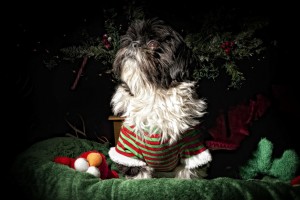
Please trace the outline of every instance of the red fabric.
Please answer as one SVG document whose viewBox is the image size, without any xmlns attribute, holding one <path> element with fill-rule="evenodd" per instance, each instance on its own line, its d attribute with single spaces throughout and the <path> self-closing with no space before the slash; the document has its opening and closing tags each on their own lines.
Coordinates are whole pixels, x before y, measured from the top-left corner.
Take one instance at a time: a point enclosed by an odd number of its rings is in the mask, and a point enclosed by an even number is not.
<svg viewBox="0 0 300 200">
<path fill-rule="evenodd" d="M 270 101 L 262 95 L 258 94 L 255 99 L 251 99 L 247 102 L 243 102 L 233 107 L 229 108 L 227 112 L 221 111 L 217 118 L 213 127 L 208 130 L 210 135 L 212 136 L 212 140 L 206 141 L 206 145 L 209 149 L 216 150 L 220 149 L 231 150 L 238 148 L 241 142 L 245 137 L 249 135 L 249 127 L 253 121 L 258 119 L 265 113 L 267 109 L 270 105 Z M 225 116 L 227 113 L 228 119 L 226 123 Z M 228 128 L 230 133 L 227 132 Z"/>
<path fill-rule="evenodd" d="M 119 178 L 119 177 L 118 173 L 114 170 L 109 171 L 111 172 L 109 175 L 110 178 Z"/>
<path fill-rule="evenodd" d="M 62 156 L 58 156 L 54 158 L 54 162 L 61 164 L 66 165 L 74 169 L 74 165 L 75 159 L 73 158 L 66 157 Z"/>
<path fill-rule="evenodd" d="M 102 158 L 102 162 L 100 166 L 99 165 L 99 169 L 101 173 L 100 178 L 103 179 L 119 178 L 119 176 L 117 172 L 113 170 L 110 170 L 106 160 L 106 157 L 102 154 L 101 153 Z"/>
<path fill-rule="evenodd" d="M 115 148 L 116 152 L 121 155 L 132 158 L 140 160 L 144 162 L 149 166 L 153 168 L 157 171 L 171 171 L 177 166 L 180 159 L 188 159 L 190 158 L 196 160 L 201 158 L 195 155 L 199 155 L 207 149 L 203 144 L 203 139 L 200 130 L 196 129 L 190 129 L 185 132 L 180 139 L 168 146 L 169 139 L 162 142 L 160 141 L 162 137 L 161 133 L 147 135 L 147 137 L 143 138 L 139 137 L 134 131 L 133 127 L 127 126 L 124 124 L 122 125 L 120 133 L 118 142 Z M 117 156 L 116 158 L 112 160 L 118 160 Z"/>
<path fill-rule="evenodd" d="M 109 168 L 107 164 L 105 156 L 102 154 L 101 153 L 102 161 L 102 162 L 100 166 L 98 167 L 101 173 L 100 178 L 102 179 L 106 179 L 108 176 Z"/>
<path fill-rule="evenodd" d="M 74 164 L 77 158 L 84 158 L 86 159 L 89 154 L 93 152 L 99 153 L 100 154 L 102 158 L 102 162 L 98 168 L 100 172 L 100 178 L 103 179 L 119 178 L 119 176 L 117 172 L 113 170 L 110 170 L 108 165 L 106 161 L 106 157 L 101 153 L 97 151 L 93 150 L 94 151 L 90 151 L 84 152 L 81 154 L 76 158 L 71 158 L 63 156 L 59 156 L 55 157 L 53 161 L 60 164 L 66 165 L 74 169 L 75 169 Z"/>
<path fill-rule="evenodd" d="M 300 176 L 299 176 L 295 177 L 295 178 L 291 180 L 290 184 L 293 185 L 300 185 Z"/>
</svg>

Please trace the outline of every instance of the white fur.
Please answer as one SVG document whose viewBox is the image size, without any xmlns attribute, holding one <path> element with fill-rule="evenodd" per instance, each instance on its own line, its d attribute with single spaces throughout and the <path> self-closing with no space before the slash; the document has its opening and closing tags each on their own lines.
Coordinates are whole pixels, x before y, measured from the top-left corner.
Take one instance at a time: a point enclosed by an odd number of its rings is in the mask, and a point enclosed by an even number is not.
<svg viewBox="0 0 300 200">
<path fill-rule="evenodd" d="M 125 165 L 130 167 L 135 166 L 146 166 L 146 163 L 140 160 L 128 157 L 118 153 L 115 149 L 115 147 L 111 147 L 108 153 L 110 158 L 111 158 L 111 160 L 117 163 Z"/>
<path fill-rule="evenodd" d="M 140 70 L 135 62 L 129 59 L 125 62 L 122 73 L 122 78 L 128 85 L 133 96 L 128 93 L 122 86 L 119 86 L 113 96 L 111 103 L 113 107 L 113 111 L 115 115 L 122 115 L 125 119 L 124 124 L 131 126 L 134 125 L 135 127 L 134 131 L 142 136 L 145 130 L 148 130 L 150 134 L 155 130 L 159 130 L 162 134 L 162 142 L 170 137 L 170 143 L 177 141 L 180 136 L 180 134 L 199 123 L 198 118 L 202 117 L 205 113 L 206 104 L 204 100 L 194 97 L 195 93 L 193 89 L 196 83 L 192 82 L 183 82 L 176 86 L 168 89 L 158 89 L 152 86 L 145 81 L 144 75 Z"/>
<path fill-rule="evenodd" d="M 154 172 L 153 168 L 152 168 L 148 166 L 144 166 L 141 170 L 136 176 L 132 177 L 126 177 L 129 179 L 148 179 L 152 178 L 152 173 Z"/>
<path fill-rule="evenodd" d="M 181 159 L 181 164 L 174 169 L 173 171 L 169 172 L 154 172 L 152 168 L 146 166 L 142 168 L 144 169 L 136 176 L 132 178 L 136 179 L 139 179 L 155 177 L 164 177 L 173 178 L 188 179 L 199 178 L 203 178 L 207 176 L 207 170 L 208 166 L 207 163 L 209 163 L 212 159 L 210 154 L 208 150 L 207 150 L 199 154 L 187 159 Z"/>
<path fill-rule="evenodd" d="M 199 154 L 186 159 L 181 159 L 181 163 L 184 164 L 185 168 L 190 169 L 196 168 L 201 166 L 207 164 L 207 163 L 212 161 L 212 159 L 211 155 L 207 149 Z"/>
<path fill-rule="evenodd" d="M 158 72 L 162 73 L 162 77 L 172 77 L 173 80 L 181 80 L 174 71 L 183 69 L 188 66 L 178 66 L 179 63 L 185 65 L 191 62 L 184 60 L 184 62 L 174 62 L 174 58 L 179 59 L 188 59 L 188 53 L 186 57 L 176 57 L 175 50 L 180 39 L 180 36 L 174 32 L 167 29 L 163 33 L 169 32 L 174 37 L 172 42 L 168 43 L 160 43 L 161 52 L 155 52 L 160 55 L 156 57 L 151 57 L 152 50 L 144 47 L 138 48 L 132 46 L 132 42 L 139 38 L 130 28 L 129 33 L 124 39 L 126 46 L 118 51 L 114 65 L 114 69 L 119 73 L 121 81 L 125 83 L 118 86 L 112 98 L 111 103 L 114 115 L 125 117 L 124 124 L 128 126 L 134 126 L 134 132 L 138 135 L 143 138 L 145 132 L 150 133 L 158 132 L 162 134 L 162 143 L 170 138 L 169 145 L 180 139 L 181 134 L 199 124 L 199 120 L 205 113 L 206 103 L 203 99 L 198 98 L 194 89 L 196 83 L 190 81 L 171 84 L 162 84 Z M 187 179 L 205 176 L 205 165 L 212 160 L 208 150 L 198 155 L 193 156 L 187 159 L 181 159 L 181 164 L 167 176 Z M 128 178 L 141 179 L 155 177 L 157 176 L 151 167 L 147 166 L 145 162 L 124 156 L 116 152 L 115 148 L 110 148 L 109 155 L 113 161 L 131 167 L 141 167 L 140 173 L 134 177 L 126 177 Z M 141 25 L 136 25 L 137 31 L 144 30 Z M 162 33 L 162 26 L 159 26 L 158 34 Z M 157 66 L 155 61 L 156 58 L 160 59 Z M 149 77 L 153 71 L 153 80 Z M 157 71 L 157 67 L 163 67 Z M 144 42 L 139 39 L 139 43 Z M 158 177 L 164 173 L 158 174 Z M 185 55 L 184 51 L 181 52 Z"/>
<path fill-rule="evenodd" d="M 203 178 L 207 176 L 207 166 L 206 166 L 202 168 L 187 169 L 185 165 L 180 165 L 174 170 L 175 172 L 175 178 L 184 179 L 185 179 Z"/>
</svg>

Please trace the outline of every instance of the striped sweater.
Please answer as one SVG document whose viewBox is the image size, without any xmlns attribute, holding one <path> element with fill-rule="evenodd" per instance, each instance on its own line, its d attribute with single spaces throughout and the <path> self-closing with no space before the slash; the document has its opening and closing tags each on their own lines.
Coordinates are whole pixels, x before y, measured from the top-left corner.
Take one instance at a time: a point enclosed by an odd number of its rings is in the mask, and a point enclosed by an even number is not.
<svg viewBox="0 0 300 200">
<path fill-rule="evenodd" d="M 208 150 L 203 144 L 202 137 L 199 129 L 192 129 L 185 132 L 182 136 L 180 140 L 170 145 L 168 141 L 161 143 L 161 133 L 155 133 L 149 134 L 142 138 L 133 132 L 133 127 L 122 125 L 119 138 L 117 145 L 109 150 L 109 157 L 115 162 L 130 167 L 143 166 L 147 165 L 158 171 L 168 172 L 173 170 L 179 163 L 185 164 L 185 167 L 191 169 L 205 164 L 211 161 L 211 156 Z"/>
</svg>

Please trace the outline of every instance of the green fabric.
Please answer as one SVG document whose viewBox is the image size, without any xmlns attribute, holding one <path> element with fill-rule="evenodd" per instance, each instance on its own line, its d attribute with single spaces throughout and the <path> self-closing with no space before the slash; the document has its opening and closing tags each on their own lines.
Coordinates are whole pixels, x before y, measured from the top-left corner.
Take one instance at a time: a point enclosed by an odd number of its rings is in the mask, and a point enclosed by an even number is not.
<svg viewBox="0 0 300 200">
<path fill-rule="evenodd" d="M 258 148 L 253 154 L 252 158 L 248 160 L 247 165 L 240 167 L 240 174 L 243 179 L 250 179 L 254 178 L 259 175 L 274 177 L 282 181 L 289 181 L 294 178 L 299 167 L 300 161 L 299 157 L 295 151 L 290 149 L 284 151 L 283 155 L 279 158 L 272 158 L 273 150 L 273 146 L 272 142 L 265 138 L 262 138 L 258 144 Z"/>
<path fill-rule="evenodd" d="M 52 162 L 55 156 L 64 156 L 75 157 L 84 151 L 93 150 L 99 150 L 107 156 L 108 164 L 114 169 L 116 168 L 108 157 L 108 147 L 102 144 L 82 139 L 63 137 L 58 137 L 39 142 L 33 145 L 17 157 L 12 168 L 12 174 L 16 183 L 30 199 L 55 200 L 74 199 L 78 200 L 82 199 L 87 200 L 115 199 L 122 200 L 129 199 L 138 200 L 143 199 L 147 200 L 174 199 L 189 199 L 193 200 L 198 199 L 238 199 L 236 200 L 257 199 L 279 199 L 300 200 L 300 187 L 293 187 L 286 183 L 279 181 L 249 180 L 241 180 L 223 177 L 210 180 L 203 179 L 197 180 L 181 180 L 172 178 L 168 178 L 137 180 L 126 180 L 122 178 L 116 179 L 101 180 L 89 174 L 76 171 L 66 166 Z"/>
</svg>

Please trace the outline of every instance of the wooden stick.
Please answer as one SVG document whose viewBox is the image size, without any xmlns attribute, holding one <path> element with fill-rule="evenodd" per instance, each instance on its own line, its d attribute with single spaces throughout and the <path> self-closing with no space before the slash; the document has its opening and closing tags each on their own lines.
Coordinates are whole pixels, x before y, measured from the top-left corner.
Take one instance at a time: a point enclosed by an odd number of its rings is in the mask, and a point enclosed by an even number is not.
<svg viewBox="0 0 300 200">
<path fill-rule="evenodd" d="M 84 56 L 80 69 L 79 69 L 75 80 L 71 88 L 71 90 L 75 90 L 81 75 L 85 66 L 87 62 L 88 57 L 86 56 Z"/>
</svg>

